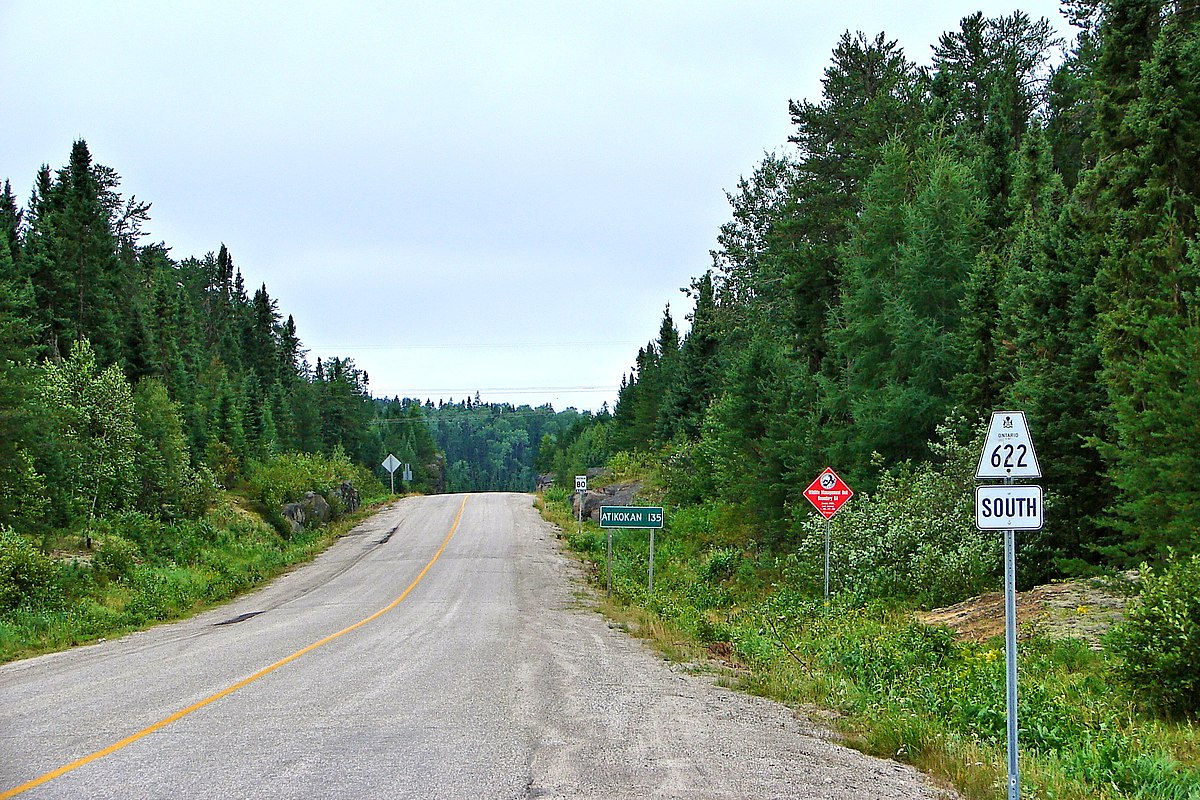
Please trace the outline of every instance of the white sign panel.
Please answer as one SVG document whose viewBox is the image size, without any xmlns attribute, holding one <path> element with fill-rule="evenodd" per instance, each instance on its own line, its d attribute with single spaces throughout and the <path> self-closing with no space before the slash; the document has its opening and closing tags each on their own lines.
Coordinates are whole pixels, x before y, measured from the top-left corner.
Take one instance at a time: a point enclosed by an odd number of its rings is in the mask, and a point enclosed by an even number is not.
<svg viewBox="0 0 1200 800">
<path fill-rule="evenodd" d="M 992 415 L 975 478 L 1041 478 L 1040 468 L 1024 413 L 1020 411 L 995 411 Z"/>
<path fill-rule="evenodd" d="M 400 462 L 398 460 L 393 454 L 389 454 L 386 459 L 382 462 L 381 466 L 388 470 L 389 473 L 394 473 L 396 469 L 400 466 Z"/>
<path fill-rule="evenodd" d="M 588 487 L 587 475 L 577 475 L 575 478 L 575 489 L 578 491 L 586 491 Z"/>
<path fill-rule="evenodd" d="M 1038 530 L 1043 527 L 1044 513 L 1042 488 L 1038 486 L 1000 485 L 976 486 L 976 515 L 977 527 L 981 530 Z"/>
</svg>

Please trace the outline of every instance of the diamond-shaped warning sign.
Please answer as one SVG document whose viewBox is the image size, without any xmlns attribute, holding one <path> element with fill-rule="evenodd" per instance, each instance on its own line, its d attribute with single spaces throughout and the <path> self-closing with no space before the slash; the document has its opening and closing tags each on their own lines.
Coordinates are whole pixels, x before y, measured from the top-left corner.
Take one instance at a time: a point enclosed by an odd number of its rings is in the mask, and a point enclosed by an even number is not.
<svg viewBox="0 0 1200 800">
<path fill-rule="evenodd" d="M 820 514 L 827 519 L 831 518 L 854 493 L 842 480 L 832 468 L 827 467 L 805 490 L 804 495 Z"/>
</svg>

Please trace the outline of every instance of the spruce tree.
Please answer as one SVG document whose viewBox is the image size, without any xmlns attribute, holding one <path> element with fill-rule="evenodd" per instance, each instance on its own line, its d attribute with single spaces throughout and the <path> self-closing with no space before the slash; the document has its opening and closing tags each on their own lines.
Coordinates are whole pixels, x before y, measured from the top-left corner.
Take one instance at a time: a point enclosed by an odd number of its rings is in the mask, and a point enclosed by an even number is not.
<svg viewBox="0 0 1200 800">
<path fill-rule="evenodd" d="M 1117 0 L 1110 5 L 1101 29 L 1103 41 L 1098 71 L 1109 90 L 1101 97 L 1096 166 L 1083 185 L 1098 201 L 1089 222 L 1099 239 L 1100 260 L 1096 283 L 1099 312 L 1098 330 L 1103 380 L 1111 407 L 1112 435 L 1105 449 L 1113 481 L 1121 494 L 1114 506 L 1116 523 L 1126 535 L 1126 549 L 1134 556 L 1165 557 L 1169 547 L 1182 554 L 1200 549 L 1195 533 L 1200 527 L 1200 442 L 1196 429 L 1200 413 L 1200 227 L 1197 222 L 1200 185 L 1193 160 L 1200 144 L 1200 27 L 1191 5 L 1170 6 L 1145 0 Z"/>
</svg>

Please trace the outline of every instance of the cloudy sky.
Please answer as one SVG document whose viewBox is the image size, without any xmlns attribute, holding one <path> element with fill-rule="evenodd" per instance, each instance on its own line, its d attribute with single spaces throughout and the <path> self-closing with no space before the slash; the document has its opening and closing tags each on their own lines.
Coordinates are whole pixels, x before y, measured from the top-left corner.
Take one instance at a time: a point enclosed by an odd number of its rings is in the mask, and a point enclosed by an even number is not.
<svg viewBox="0 0 1200 800">
<path fill-rule="evenodd" d="M 918 4 L 864 0 L 823 1 L 553 2 L 308 2 L 0 0 L 0 173 L 25 200 L 40 164 L 61 168 L 75 139 L 86 138 L 95 160 L 118 170 L 124 193 L 153 203 L 148 231 L 181 258 L 228 246 L 249 287 L 265 284 L 285 315 L 293 314 L 310 357 L 347 356 L 368 371 L 373 394 L 444 398 L 479 393 L 484 400 L 595 409 L 612 400 L 640 345 L 655 336 L 666 303 L 682 325 L 689 306 L 679 290 L 708 267 L 718 228 L 730 215 L 724 194 L 769 151 L 787 149 L 789 99 L 819 99 L 821 74 L 841 31 L 887 32 L 918 63 L 928 63 L 931 44 L 968 13 L 1045 15 L 1066 33 L 1055 0 L 931 0 Z"/>
</svg>

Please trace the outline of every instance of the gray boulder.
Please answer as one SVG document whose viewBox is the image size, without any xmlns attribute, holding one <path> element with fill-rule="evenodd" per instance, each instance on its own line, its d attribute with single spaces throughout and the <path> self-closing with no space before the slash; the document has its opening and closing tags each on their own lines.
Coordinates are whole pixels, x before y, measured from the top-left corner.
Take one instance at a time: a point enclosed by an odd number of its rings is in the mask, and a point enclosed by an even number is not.
<svg viewBox="0 0 1200 800">
<path fill-rule="evenodd" d="M 642 484 L 637 482 L 622 484 L 615 484 L 588 491 L 583 496 L 583 515 L 595 522 L 599 522 L 600 507 L 605 506 L 628 506 L 635 505 L 635 499 L 642 488 Z M 572 508 L 572 513 L 578 516 L 579 510 L 580 495 L 577 493 L 573 495 Z"/>
<path fill-rule="evenodd" d="M 319 494 L 308 491 L 300 502 L 284 504 L 281 510 L 283 516 L 289 523 L 293 533 L 300 533 L 307 527 L 315 527 L 328 523 L 331 517 L 331 508 L 328 502 Z"/>
</svg>

